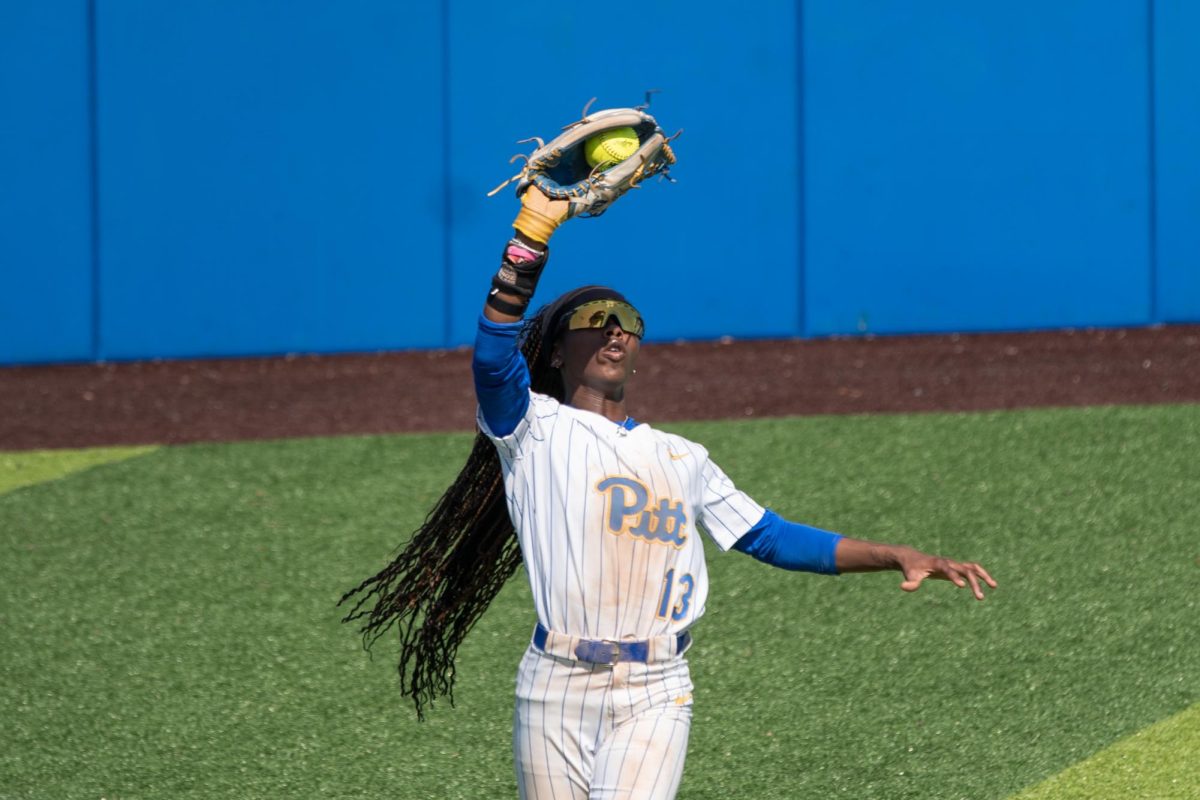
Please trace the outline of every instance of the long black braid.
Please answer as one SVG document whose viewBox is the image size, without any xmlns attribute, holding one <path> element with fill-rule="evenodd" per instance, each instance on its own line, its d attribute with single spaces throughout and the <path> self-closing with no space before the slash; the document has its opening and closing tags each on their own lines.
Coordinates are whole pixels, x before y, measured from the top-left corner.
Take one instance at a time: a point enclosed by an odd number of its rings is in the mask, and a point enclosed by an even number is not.
<svg viewBox="0 0 1200 800">
<path fill-rule="evenodd" d="M 361 621 L 364 647 L 369 648 L 395 625 L 398 631 L 400 650 L 398 666 L 402 694 L 412 697 L 419 718 L 436 697 L 446 694 L 453 705 L 456 649 L 522 561 L 519 546 L 507 509 L 499 459 L 493 444 L 480 432 L 464 467 L 401 552 L 387 567 L 345 594 L 338 605 L 358 597 L 343 622 Z M 583 287 L 544 307 L 523 325 L 521 350 L 530 368 L 531 390 L 564 401 L 564 388 L 559 370 L 550 366 L 554 321 L 579 293 L 596 287 Z"/>
</svg>

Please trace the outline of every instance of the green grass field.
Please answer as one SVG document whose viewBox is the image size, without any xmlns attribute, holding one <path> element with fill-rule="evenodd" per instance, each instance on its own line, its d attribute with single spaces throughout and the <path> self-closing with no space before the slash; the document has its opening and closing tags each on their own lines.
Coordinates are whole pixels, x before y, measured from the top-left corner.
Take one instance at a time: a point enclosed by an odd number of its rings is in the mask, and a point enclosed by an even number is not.
<svg viewBox="0 0 1200 800">
<path fill-rule="evenodd" d="M 903 595 L 896 574 L 821 577 L 776 571 L 738 554 L 709 553 L 713 589 L 690 656 L 698 695 L 682 798 L 1194 798 L 1200 795 L 1200 612 L 1200 405 L 937 415 L 831 417 L 668 426 L 705 444 L 739 486 L 786 516 L 859 536 L 897 541 L 985 563 L 1002 585 L 982 604 L 943 582 Z M 298 797 L 487 798 L 516 796 L 509 749 L 513 676 L 534 621 L 524 578 L 512 581 L 461 650 L 457 707 L 442 704 L 421 724 L 397 692 L 391 649 L 382 643 L 371 660 L 334 605 L 341 592 L 381 566 L 453 477 L 470 444 L 467 435 L 405 435 L 39 454 L 0 453 L 0 798 L 265 798 Z"/>
</svg>

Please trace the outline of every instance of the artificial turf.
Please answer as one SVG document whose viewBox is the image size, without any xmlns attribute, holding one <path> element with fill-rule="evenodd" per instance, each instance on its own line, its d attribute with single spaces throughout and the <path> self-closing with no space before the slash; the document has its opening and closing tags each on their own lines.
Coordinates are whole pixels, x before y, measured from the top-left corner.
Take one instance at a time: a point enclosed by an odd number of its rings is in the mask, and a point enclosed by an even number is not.
<svg viewBox="0 0 1200 800">
<path fill-rule="evenodd" d="M 1200 795 L 1200 702 L 1185 711 L 1137 732 L 1085 760 L 1018 794 L 1012 800 L 1092 800 L 1096 798 L 1145 798 L 1155 800 L 1193 800 Z"/>
<path fill-rule="evenodd" d="M 985 563 L 1002 585 L 982 604 L 944 582 L 904 595 L 894 574 L 831 578 L 787 573 L 709 548 L 712 591 L 689 658 L 697 687 L 695 720 L 681 798 L 1005 798 L 1200 700 L 1200 645 L 1194 589 L 1200 576 L 1200 405 L 940 415 L 833 417 L 669 426 L 705 444 L 739 486 L 786 516 L 864 537 L 899 541 Z M 466 455 L 469 435 L 411 435 L 172 447 L 0 495 L 0 797 L 515 797 L 509 746 L 513 675 L 534 621 L 524 579 L 512 580 L 460 651 L 456 709 L 441 703 L 423 724 L 397 694 L 391 649 L 382 642 L 370 660 L 334 605 L 342 592 L 376 570 L 423 517 Z"/>
<path fill-rule="evenodd" d="M 156 448 L 152 446 L 97 448 L 8 452 L 0 452 L 0 495 L 21 487 L 57 479 L 85 469 L 134 457 L 151 452 Z"/>
</svg>

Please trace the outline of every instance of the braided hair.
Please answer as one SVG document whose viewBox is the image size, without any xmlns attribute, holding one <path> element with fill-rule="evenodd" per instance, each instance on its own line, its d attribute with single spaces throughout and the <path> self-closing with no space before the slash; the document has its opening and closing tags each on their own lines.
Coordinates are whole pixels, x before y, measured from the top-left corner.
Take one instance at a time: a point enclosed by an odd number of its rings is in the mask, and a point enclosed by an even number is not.
<svg viewBox="0 0 1200 800">
<path fill-rule="evenodd" d="M 359 622 L 366 650 L 395 626 L 400 642 L 398 669 L 402 694 L 412 698 L 419 719 L 438 696 L 446 695 L 453 705 L 456 649 L 521 563 L 521 550 L 507 508 L 499 458 L 492 442 L 480 431 L 463 468 L 393 562 L 343 595 L 338 605 L 355 601 L 343 622 Z M 529 366 L 531 390 L 565 402 L 565 391 L 560 371 L 550 365 L 552 346 L 563 318 L 575 307 L 600 295 L 625 299 L 609 288 L 588 286 L 567 293 L 542 308 L 523 325 L 521 351 Z"/>
</svg>

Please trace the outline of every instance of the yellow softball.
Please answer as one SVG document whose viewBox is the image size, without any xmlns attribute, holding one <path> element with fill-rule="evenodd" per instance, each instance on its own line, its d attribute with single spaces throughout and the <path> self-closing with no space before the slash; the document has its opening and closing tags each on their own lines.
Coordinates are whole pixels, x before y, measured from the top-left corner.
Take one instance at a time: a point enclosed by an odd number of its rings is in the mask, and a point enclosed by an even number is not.
<svg viewBox="0 0 1200 800">
<path fill-rule="evenodd" d="M 589 138 L 585 143 L 585 156 L 589 165 L 593 167 L 600 166 L 605 169 L 631 156 L 638 150 L 640 143 L 635 130 L 631 127 L 621 127 L 606 131 Z"/>
</svg>

